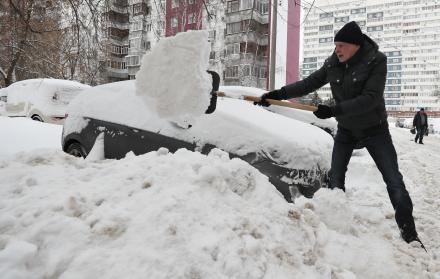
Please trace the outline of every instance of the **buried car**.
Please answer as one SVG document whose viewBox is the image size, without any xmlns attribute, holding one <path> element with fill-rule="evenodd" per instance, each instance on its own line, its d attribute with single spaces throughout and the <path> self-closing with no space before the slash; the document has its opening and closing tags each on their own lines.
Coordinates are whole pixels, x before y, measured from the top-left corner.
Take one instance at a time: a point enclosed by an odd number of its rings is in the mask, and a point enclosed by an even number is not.
<svg viewBox="0 0 440 279">
<path fill-rule="evenodd" d="M 182 148 L 206 154 L 216 147 L 228 153 L 231 158 L 239 158 L 246 161 L 268 177 L 270 181 L 289 203 L 295 197 L 301 194 L 310 198 L 320 187 L 326 186 L 332 143 L 332 137 L 317 127 L 276 114 L 242 100 L 218 97 L 213 113 L 200 115 L 190 126 L 180 125 L 158 116 L 156 112 L 149 109 L 135 93 L 136 89 L 134 80 L 130 80 L 97 86 L 89 89 L 75 98 L 69 105 L 67 117 L 63 127 L 62 146 L 64 151 L 73 155 L 85 157 L 93 150 L 100 148 L 106 159 L 122 159 L 130 152 L 139 155 L 164 147 L 173 152 Z M 98 136 L 100 144 L 96 144 Z"/>
<path fill-rule="evenodd" d="M 14 117 L 28 117 L 34 120 L 57 124 L 62 124 L 64 120 L 67 106 L 70 101 L 83 90 L 91 86 L 74 81 L 55 79 L 48 79 L 42 78 L 40 79 L 29 79 L 16 82 L 5 88 L 0 90 L 5 96 L 5 111 L 7 116 Z"/>
</svg>

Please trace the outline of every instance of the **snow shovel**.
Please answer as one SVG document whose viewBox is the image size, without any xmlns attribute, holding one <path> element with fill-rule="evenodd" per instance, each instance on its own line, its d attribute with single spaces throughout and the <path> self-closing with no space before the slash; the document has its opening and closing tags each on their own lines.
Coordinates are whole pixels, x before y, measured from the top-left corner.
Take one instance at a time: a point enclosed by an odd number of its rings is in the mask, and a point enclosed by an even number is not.
<svg viewBox="0 0 440 279">
<path fill-rule="evenodd" d="M 229 98 L 240 99 L 252 102 L 260 102 L 260 97 L 244 95 L 238 96 L 233 96 L 226 94 L 228 93 L 218 91 L 219 87 L 220 79 L 219 75 L 213 71 L 208 71 L 209 74 L 211 74 L 212 78 L 211 102 L 209 107 L 205 113 L 209 114 L 215 111 L 217 99 L 217 97 L 225 97 Z M 294 103 L 287 101 L 283 101 L 270 99 L 266 99 L 267 102 L 272 105 L 282 106 L 297 109 L 315 112 L 317 109 L 317 107 L 298 103 Z"/>
</svg>

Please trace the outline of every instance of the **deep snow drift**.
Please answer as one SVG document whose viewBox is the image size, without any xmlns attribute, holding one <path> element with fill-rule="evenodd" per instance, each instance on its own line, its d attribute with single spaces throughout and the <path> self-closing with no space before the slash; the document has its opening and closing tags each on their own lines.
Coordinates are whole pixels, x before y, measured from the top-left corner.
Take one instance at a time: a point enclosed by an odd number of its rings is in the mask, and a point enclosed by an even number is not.
<svg viewBox="0 0 440 279">
<path fill-rule="evenodd" d="M 48 149 L 39 149 L 1 157 L 0 162 L 0 272 L 3 278 L 277 278 L 440 278 L 439 207 L 438 169 L 440 138 L 427 137 L 424 145 L 415 145 L 406 129 L 391 129 L 407 186 L 414 202 L 414 213 L 420 236 L 429 250 L 428 254 L 414 244 L 409 246 L 400 239 L 387 194 L 379 173 L 365 150 L 356 153 L 349 166 L 347 182 L 347 193 L 322 189 L 311 199 L 300 198 L 288 205 L 265 177 L 243 161 L 236 159 L 231 160 L 221 150 L 215 150 L 207 156 L 183 150 L 172 154 L 163 149 L 140 156 L 128 155 L 126 159 L 89 161 L 72 157 L 61 152 L 58 145 Z M 17 134 L 22 128 L 22 122 L 9 126 L 8 134 Z M 50 132 L 39 125 L 39 133 L 50 136 Z M 12 150 L 15 146 L 11 142 L 8 148 Z"/>
</svg>

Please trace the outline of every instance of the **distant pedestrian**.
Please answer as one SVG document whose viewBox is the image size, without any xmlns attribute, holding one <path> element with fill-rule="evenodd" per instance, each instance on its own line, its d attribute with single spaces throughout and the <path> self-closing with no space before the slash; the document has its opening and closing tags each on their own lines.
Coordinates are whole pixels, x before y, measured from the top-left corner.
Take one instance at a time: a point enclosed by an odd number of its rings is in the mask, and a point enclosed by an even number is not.
<svg viewBox="0 0 440 279">
<path fill-rule="evenodd" d="M 413 125 L 416 129 L 416 133 L 415 142 L 421 144 L 423 144 L 423 137 L 425 134 L 428 128 L 428 119 L 427 115 L 424 110 L 424 108 L 422 108 L 418 111 L 414 117 L 413 121 Z"/>
</svg>

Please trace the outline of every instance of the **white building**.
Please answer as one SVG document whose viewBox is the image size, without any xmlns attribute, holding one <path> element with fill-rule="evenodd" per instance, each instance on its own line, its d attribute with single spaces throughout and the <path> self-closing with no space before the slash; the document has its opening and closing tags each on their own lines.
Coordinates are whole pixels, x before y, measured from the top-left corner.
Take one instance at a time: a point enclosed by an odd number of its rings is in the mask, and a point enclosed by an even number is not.
<svg viewBox="0 0 440 279">
<path fill-rule="evenodd" d="M 388 74 L 385 91 L 385 100 L 387 109 L 391 115 L 399 111 L 416 111 L 423 106 L 427 111 L 440 112 L 440 0 L 421 0 L 407 1 L 385 0 L 352 1 L 344 0 L 316 0 L 302 27 L 303 37 L 303 45 L 301 69 L 301 78 L 307 77 L 310 73 L 321 67 L 325 59 L 333 52 L 334 46 L 333 39 L 336 32 L 346 23 L 354 20 L 360 25 L 364 33 L 371 37 L 379 45 L 379 49 L 388 56 Z M 325 99 L 331 97 L 330 86 L 327 85 L 318 91 L 321 97 Z"/>
</svg>

